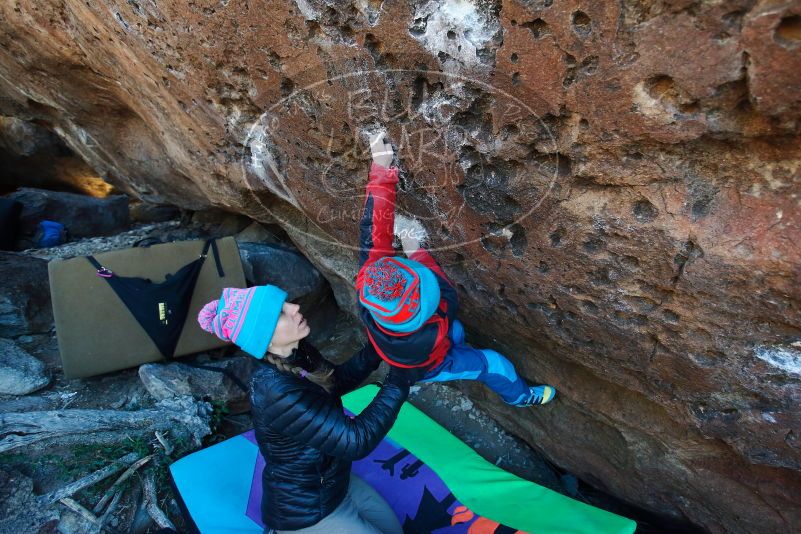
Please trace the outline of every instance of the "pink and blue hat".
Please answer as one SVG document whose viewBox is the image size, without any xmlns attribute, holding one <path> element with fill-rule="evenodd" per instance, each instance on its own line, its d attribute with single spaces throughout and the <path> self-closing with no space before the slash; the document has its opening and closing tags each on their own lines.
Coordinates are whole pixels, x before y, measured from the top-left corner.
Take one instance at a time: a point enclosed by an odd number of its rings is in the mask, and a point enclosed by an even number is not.
<svg viewBox="0 0 801 534">
<path fill-rule="evenodd" d="M 377 260 L 365 269 L 360 279 L 359 296 L 360 304 L 366 308 L 377 323 L 388 330 L 405 333 L 416 331 L 433 315 L 439 305 L 440 291 L 436 276 L 431 270 L 421 263 L 410 259 L 392 256 L 386 256 Z"/>
<path fill-rule="evenodd" d="M 224 288 L 220 299 L 208 303 L 199 311 L 198 320 L 200 327 L 224 340 L 233 342 L 245 352 L 259 359 L 263 358 L 270 343 L 284 303 L 288 293 L 271 284 L 244 289 L 234 288 Z"/>
</svg>

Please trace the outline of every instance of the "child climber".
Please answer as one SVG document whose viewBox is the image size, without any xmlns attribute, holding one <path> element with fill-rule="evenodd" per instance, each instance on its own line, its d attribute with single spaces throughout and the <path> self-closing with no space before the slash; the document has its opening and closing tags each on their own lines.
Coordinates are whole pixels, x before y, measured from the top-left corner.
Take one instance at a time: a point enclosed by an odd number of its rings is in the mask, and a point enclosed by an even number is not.
<svg viewBox="0 0 801 534">
<path fill-rule="evenodd" d="M 361 318 L 365 325 L 369 340 L 381 358 L 394 367 L 427 369 L 422 382 L 439 382 L 455 380 L 477 380 L 484 383 L 510 405 L 524 407 L 551 402 L 556 393 L 555 387 L 547 385 L 530 386 L 517 374 L 512 362 L 492 349 L 476 349 L 464 342 L 464 329 L 456 318 L 458 299 L 453 285 L 433 258 L 413 236 L 401 236 L 401 242 L 406 258 L 395 256 L 393 246 L 394 215 L 398 169 L 391 166 L 393 151 L 382 132 L 371 136 L 370 143 L 373 160 L 371 165 L 360 226 L 359 270 L 356 279 Z"/>
</svg>

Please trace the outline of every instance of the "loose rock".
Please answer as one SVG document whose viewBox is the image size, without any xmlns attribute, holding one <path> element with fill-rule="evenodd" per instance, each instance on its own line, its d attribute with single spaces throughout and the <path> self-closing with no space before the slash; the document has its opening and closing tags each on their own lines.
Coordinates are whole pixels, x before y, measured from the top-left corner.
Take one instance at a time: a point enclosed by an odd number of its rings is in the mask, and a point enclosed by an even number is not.
<svg viewBox="0 0 801 534">
<path fill-rule="evenodd" d="M 236 235 L 235 239 L 239 244 L 246 243 L 258 243 L 287 244 L 278 236 L 284 232 L 278 227 L 273 226 L 270 228 L 258 222 L 253 222 L 248 226 Z"/>
<path fill-rule="evenodd" d="M 197 229 L 182 227 L 178 221 L 169 221 L 161 223 L 155 223 L 143 225 L 131 230 L 112 236 L 87 238 L 77 241 L 50 248 L 25 250 L 26 255 L 49 260 L 54 259 L 62 259 L 133 247 L 139 242 L 152 238 L 159 242 L 167 242 L 181 240 L 197 239 L 204 236 Z"/>
<path fill-rule="evenodd" d="M 30 257 L 15 253 L 0 251 L 0 307 L 0 337 L 14 337 L 27 334 L 47 332 L 54 327 L 50 298 L 47 262 L 41 259 Z"/>
<path fill-rule="evenodd" d="M 302 254 L 295 249 L 288 246 L 268 243 L 240 243 L 239 248 L 243 264 L 246 279 L 254 285 L 273 284 L 288 292 L 288 300 L 293 301 L 303 298 L 314 300 L 321 299 L 327 285 L 322 275 Z"/>
<path fill-rule="evenodd" d="M 178 219 L 181 214 L 180 210 L 176 207 L 172 205 L 156 204 L 145 202 L 132 202 L 129 207 L 131 221 L 139 223 L 158 223 Z"/>
<path fill-rule="evenodd" d="M 211 400 L 224 402 L 230 411 L 236 412 L 249 410 L 249 391 L 241 387 L 222 371 L 229 373 L 237 378 L 247 389 L 255 361 L 251 356 L 236 356 L 220 361 L 206 361 L 198 364 L 221 370 L 217 371 L 198 368 L 179 362 L 143 364 L 139 369 L 139 376 L 146 389 L 157 401 L 183 395 L 190 395 Z"/>
<path fill-rule="evenodd" d="M 0 338 L 0 394 L 9 395 L 25 395 L 46 386 L 50 380 L 46 372 L 44 364 L 16 345 L 13 341 Z"/>
<path fill-rule="evenodd" d="M 128 204 L 128 197 L 121 195 L 99 198 L 76 194 L 29 188 L 22 188 L 8 197 L 23 203 L 23 208 L 20 220 L 20 232 L 30 239 L 36 232 L 39 223 L 44 220 L 51 220 L 64 224 L 70 238 L 110 235 L 126 230 L 130 224 Z"/>
<path fill-rule="evenodd" d="M 25 533 L 50 532 L 59 519 L 60 514 L 56 507 L 42 507 L 33 492 L 33 481 L 22 473 L 14 469 L 7 469 L 0 466 L 0 532 L 7 533 Z"/>
</svg>

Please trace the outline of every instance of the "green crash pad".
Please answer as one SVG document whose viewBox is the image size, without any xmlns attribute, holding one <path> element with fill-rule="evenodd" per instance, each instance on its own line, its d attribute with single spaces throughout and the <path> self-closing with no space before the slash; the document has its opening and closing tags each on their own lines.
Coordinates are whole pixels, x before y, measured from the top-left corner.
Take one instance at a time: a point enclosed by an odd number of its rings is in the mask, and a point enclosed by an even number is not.
<svg viewBox="0 0 801 534">
<path fill-rule="evenodd" d="M 389 438 L 408 450 L 432 469 L 462 503 L 475 513 L 509 527 L 533 534 L 630 534 L 636 530 L 636 522 L 578 501 L 504 471 L 481 457 L 471 448 L 419 410 L 407 402 L 402 408 L 396 422 L 388 434 Z M 375 386 L 366 386 L 343 397 L 344 407 L 358 414 L 367 406 L 379 389 Z"/>
</svg>

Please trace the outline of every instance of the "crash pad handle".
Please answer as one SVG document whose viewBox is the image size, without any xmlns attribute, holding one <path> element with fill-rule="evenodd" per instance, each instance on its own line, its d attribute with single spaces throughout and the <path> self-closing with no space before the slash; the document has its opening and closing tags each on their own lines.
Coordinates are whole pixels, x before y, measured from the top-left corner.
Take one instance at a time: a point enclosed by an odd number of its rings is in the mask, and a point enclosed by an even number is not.
<svg viewBox="0 0 801 534">
<path fill-rule="evenodd" d="M 104 278 L 110 278 L 113 276 L 113 272 L 109 269 L 101 265 L 94 257 L 90 255 L 91 256 L 87 256 L 87 260 L 96 268 L 96 272 L 97 276 Z"/>
</svg>

